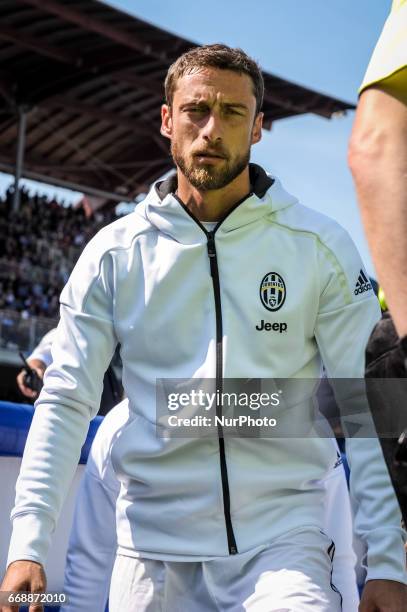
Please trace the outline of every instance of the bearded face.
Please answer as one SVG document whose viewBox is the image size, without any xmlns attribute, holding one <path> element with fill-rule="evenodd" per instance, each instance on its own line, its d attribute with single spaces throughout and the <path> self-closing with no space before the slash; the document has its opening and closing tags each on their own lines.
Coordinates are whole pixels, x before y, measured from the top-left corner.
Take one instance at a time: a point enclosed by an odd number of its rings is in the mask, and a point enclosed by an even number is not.
<svg viewBox="0 0 407 612">
<path fill-rule="evenodd" d="M 250 147 L 239 154 L 232 156 L 225 151 L 224 148 L 210 149 L 202 149 L 198 152 L 184 152 L 178 144 L 177 140 L 173 139 L 171 143 L 171 152 L 174 161 L 184 175 L 193 186 L 200 191 L 204 191 L 220 189 L 224 187 L 234 180 L 246 167 L 250 160 Z"/>
<path fill-rule="evenodd" d="M 247 74 L 242 74 L 229 70 L 208 67 L 193 71 L 179 78 L 174 93 L 172 106 L 164 105 L 162 109 L 162 134 L 171 139 L 171 151 L 175 164 L 191 185 L 200 191 L 219 190 L 230 184 L 246 169 L 249 162 L 251 145 L 261 139 L 262 113 L 256 114 L 256 102 L 251 79 Z"/>
</svg>

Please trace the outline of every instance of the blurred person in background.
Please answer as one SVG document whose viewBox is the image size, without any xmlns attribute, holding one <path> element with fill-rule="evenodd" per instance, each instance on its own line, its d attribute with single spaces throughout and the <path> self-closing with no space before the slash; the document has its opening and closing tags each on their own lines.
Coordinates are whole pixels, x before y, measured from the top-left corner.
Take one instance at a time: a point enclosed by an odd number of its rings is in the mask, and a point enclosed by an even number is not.
<svg viewBox="0 0 407 612">
<path fill-rule="evenodd" d="M 48 333 L 44 335 L 40 342 L 26 360 L 29 367 L 34 370 L 42 381 L 46 370 L 52 361 L 52 345 L 55 339 L 57 329 L 53 328 Z M 103 381 L 103 390 L 98 415 L 102 416 L 108 413 L 115 404 L 121 399 L 123 390 L 121 385 L 117 378 L 112 365 L 110 365 L 105 373 Z M 26 384 L 26 373 L 23 368 L 19 373 L 16 380 L 18 387 L 23 395 L 29 399 L 34 400 L 38 397 L 39 392 L 32 389 Z"/>
<path fill-rule="evenodd" d="M 378 379 L 407 377 L 407 0 L 393 0 L 392 8 L 375 49 L 360 89 L 360 96 L 349 149 L 349 161 L 355 184 L 365 230 L 380 284 L 382 297 L 389 309 L 373 331 L 366 350 L 366 373 L 369 401 L 377 430 L 392 432 L 394 437 L 381 437 L 380 441 L 405 522 L 407 522 L 407 387 L 400 382 L 378 384 Z"/>
<path fill-rule="evenodd" d="M 392 9 L 373 54 L 361 87 L 359 101 L 349 148 L 349 163 L 353 174 L 363 221 L 379 282 L 384 291 L 400 342 L 401 355 L 407 360 L 407 0 L 393 0 Z"/>
<path fill-rule="evenodd" d="M 35 371 L 41 380 L 43 380 L 44 373 L 46 369 L 52 361 L 51 348 L 55 335 L 56 329 L 54 328 L 49 331 L 41 340 L 29 357 L 27 358 L 27 362 L 30 368 Z M 16 381 L 21 393 L 26 397 L 35 400 L 38 396 L 38 392 L 27 386 L 25 380 L 26 374 L 25 370 L 21 370 L 18 375 Z"/>
</svg>

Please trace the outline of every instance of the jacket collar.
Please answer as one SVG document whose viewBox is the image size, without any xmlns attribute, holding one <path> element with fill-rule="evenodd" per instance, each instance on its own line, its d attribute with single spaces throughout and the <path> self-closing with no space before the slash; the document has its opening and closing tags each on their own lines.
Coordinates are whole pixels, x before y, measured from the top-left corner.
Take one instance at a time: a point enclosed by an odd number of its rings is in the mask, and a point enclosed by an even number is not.
<svg viewBox="0 0 407 612">
<path fill-rule="evenodd" d="M 175 173 L 163 181 L 156 182 L 153 186 L 144 202 L 146 216 L 153 225 L 179 242 L 185 244 L 206 243 L 206 237 L 204 229 L 175 194 L 177 186 L 177 177 Z M 272 214 L 277 209 L 293 204 L 297 200 L 282 190 L 280 182 L 266 173 L 261 167 L 255 164 L 250 164 L 249 169 L 252 192 L 234 206 L 216 228 L 217 235 L 229 232 L 251 223 L 268 214 Z"/>
</svg>

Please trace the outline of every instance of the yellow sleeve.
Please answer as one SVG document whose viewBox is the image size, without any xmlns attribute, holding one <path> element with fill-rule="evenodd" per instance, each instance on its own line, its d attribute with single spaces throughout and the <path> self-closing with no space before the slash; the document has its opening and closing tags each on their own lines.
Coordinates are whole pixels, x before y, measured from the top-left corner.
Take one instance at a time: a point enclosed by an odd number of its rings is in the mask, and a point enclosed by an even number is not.
<svg viewBox="0 0 407 612">
<path fill-rule="evenodd" d="M 362 84 L 360 88 L 359 93 L 368 87 L 373 85 L 377 85 L 399 97 L 407 102 L 407 0 L 393 0 L 392 10 L 385 24 L 382 32 L 371 59 Z"/>
</svg>

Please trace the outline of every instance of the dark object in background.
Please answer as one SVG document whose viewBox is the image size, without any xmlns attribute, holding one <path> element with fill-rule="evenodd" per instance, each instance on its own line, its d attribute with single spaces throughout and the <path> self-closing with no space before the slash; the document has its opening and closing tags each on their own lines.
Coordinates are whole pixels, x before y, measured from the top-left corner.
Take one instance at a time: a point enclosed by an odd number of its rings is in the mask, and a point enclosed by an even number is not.
<svg viewBox="0 0 407 612">
<path fill-rule="evenodd" d="M 366 350 L 366 377 L 375 378 L 407 378 L 406 362 L 406 357 L 389 311 L 386 311 L 383 315 L 381 320 L 377 323 L 371 334 Z"/>
<path fill-rule="evenodd" d="M 23 363 L 23 369 L 25 373 L 24 378 L 24 382 L 25 386 L 34 391 L 38 393 L 41 391 L 43 384 L 42 379 L 38 375 L 36 371 L 30 367 L 24 356 L 20 350 L 19 355 Z"/>
<path fill-rule="evenodd" d="M 104 416 L 117 404 L 121 401 L 123 393 L 123 388 L 116 375 L 112 366 L 110 365 L 104 376 L 103 385 L 103 391 L 100 406 L 98 413 L 99 416 Z"/>
<path fill-rule="evenodd" d="M 16 378 L 21 370 L 21 365 L 14 363 L 0 363 L 0 401 L 5 401 L 22 404 L 31 404 L 34 402 L 23 395 L 17 385 Z"/>
<path fill-rule="evenodd" d="M 394 431 L 393 420 L 400 412 L 400 405 L 402 409 L 402 414 L 405 420 L 397 438 L 379 438 L 385 460 L 397 497 L 405 524 L 407 524 L 407 399 L 405 391 L 405 384 L 397 385 L 397 379 L 407 379 L 406 358 L 404 345 L 400 341 L 389 312 L 387 311 L 376 325 L 370 337 L 366 350 L 366 385 L 369 404 L 377 431 Z M 388 393 L 388 386 L 378 384 L 377 380 L 371 379 L 385 379 L 392 378 L 391 393 Z"/>
<path fill-rule="evenodd" d="M 16 378 L 21 369 L 20 365 L 0 363 L 0 400 L 21 404 L 33 404 L 34 400 L 24 397 L 16 383 Z M 104 386 L 98 416 L 105 416 L 109 411 L 113 407 L 122 400 L 122 395 L 123 391 L 122 386 L 114 372 L 111 365 L 105 373 L 104 382 Z"/>
<path fill-rule="evenodd" d="M 400 436 L 398 440 L 397 448 L 396 449 L 394 458 L 396 466 L 402 468 L 407 469 L 407 430 L 404 430 Z"/>
</svg>

